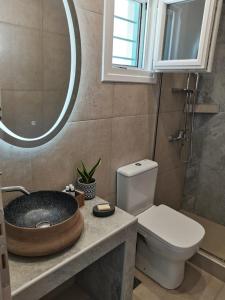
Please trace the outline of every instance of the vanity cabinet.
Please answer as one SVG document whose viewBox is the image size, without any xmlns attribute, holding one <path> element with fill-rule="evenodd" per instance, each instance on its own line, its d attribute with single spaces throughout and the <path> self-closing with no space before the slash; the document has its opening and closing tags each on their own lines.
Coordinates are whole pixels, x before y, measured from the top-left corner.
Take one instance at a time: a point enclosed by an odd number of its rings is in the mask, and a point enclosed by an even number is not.
<svg viewBox="0 0 225 300">
<path fill-rule="evenodd" d="M 74 300 L 75 298 L 81 300 L 94 300 L 92 299 L 101 300 L 117 300 L 126 299 L 121 297 L 122 293 L 123 267 L 123 262 L 125 250 L 125 244 L 121 244 L 121 245 L 117 247 L 103 256 L 81 271 L 73 277 L 45 296 L 39 300 Z"/>
<path fill-rule="evenodd" d="M 44 257 L 29 258 L 9 255 L 9 261 L 11 281 L 12 297 L 13 300 L 66 300 L 74 299 L 85 300 L 91 299 L 102 300 L 128 300 L 132 299 L 134 273 L 135 265 L 136 240 L 137 234 L 137 218 L 117 208 L 114 215 L 107 218 L 97 218 L 93 216 L 92 210 L 95 205 L 105 202 L 97 196 L 94 200 L 86 201 L 85 205 L 80 210 L 84 217 L 85 226 L 80 239 L 71 247 L 62 252 L 52 255 Z"/>
<path fill-rule="evenodd" d="M 0 192 L 0 258 L 0 300 L 11 300 L 11 291 L 10 286 L 9 271 L 8 258 L 6 240 L 5 231 L 4 220 L 4 216 L 2 199 L 1 190 Z M 0 188 L 1 186 L 1 173 L 0 175 Z"/>
</svg>

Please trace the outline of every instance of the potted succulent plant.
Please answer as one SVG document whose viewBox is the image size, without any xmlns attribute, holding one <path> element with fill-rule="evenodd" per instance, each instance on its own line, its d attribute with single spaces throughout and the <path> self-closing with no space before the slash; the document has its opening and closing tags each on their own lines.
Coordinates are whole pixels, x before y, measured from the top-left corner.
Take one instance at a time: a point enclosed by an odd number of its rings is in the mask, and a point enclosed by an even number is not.
<svg viewBox="0 0 225 300">
<path fill-rule="evenodd" d="M 95 178 L 93 178 L 95 172 L 97 168 L 100 164 L 101 163 L 101 159 L 99 159 L 96 164 L 92 167 L 90 171 L 88 170 L 83 162 L 81 162 L 82 166 L 82 168 L 77 168 L 78 175 L 79 177 L 77 180 L 76 185 L 77 189 L 78 189 L 84 192 L 85 196 L 85 200 L 90 200 L 96 197 L 96 182 Z"/>
</svg>

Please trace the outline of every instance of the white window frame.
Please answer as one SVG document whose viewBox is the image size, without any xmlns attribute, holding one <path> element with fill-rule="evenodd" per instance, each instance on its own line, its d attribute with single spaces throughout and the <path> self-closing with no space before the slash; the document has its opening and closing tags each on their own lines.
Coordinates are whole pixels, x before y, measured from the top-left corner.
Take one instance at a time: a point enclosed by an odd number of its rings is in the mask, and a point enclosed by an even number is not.
<svg viewBox="0 0 225 300">
<path fill-rule="evenodd" d="M 208 64 L 210 45 L 211 47 L 211 41 L 217 4 L 218 0 L 206 0 L 205 7 L 203 15 L 202 27 L 200 36 L 198 56 L 197 59 L 171 60 L 162 60 L 164 39 L 166 20 L 166 9 L 168 4 L 183 2 L 185 0 L 158 0 L 158 6 L 156 32 L 155 47 L 154 58 L 154 62 L 153 66 L 154 70 L 160 72 L 165 71 L 188 70 L 194 70 L 196 71 L 207 70 Z"/>
<path fill-rule="evenodd" d="M 156 20 L 156 16 L 153 12 L 157 10 L 157 1 L 147 0 L 148 4 L 147 13 L 146 28 L 147 32 L 145 35 L 144 49 L 143 68 L 133 67 L 117 66 L 112 64 L 113 38 L 114 14 L 114 6 L 115 0 L 105 0 L 104 3 L 103 43 L 102 75 L 102 81 L 122 82 L 151 83 L 157 83 L 157 78 L 152 69 L 153 65 L 154 37 L 155 28 Z M 147 1 L 141 0 L 137 0 L 140 2 L 145 2 Z"/>
<path fill-rule="evenodd" d="M 122 82 L 145 83 L 157 83 L 156 73 L 161 72 L 211 72 L 212 68 L 215 49 L 221 13 L 222 12 L 223 0 L 206 0 L 203 16 L 202 26 L 201 30 L 198 55 L 197 59 L 171 60 L 162 60 L 163 48 L 166 20 L 166 9 L 168 4 L 183 2 L 185 0 L 135 0 L 143 3 L 147 1 L 148 5 L 147 14 L 144 53 L 144 67 L 142 70 L 141 68 L 118 66 L 112 64 L 113 40 L 114 10 L 114 4 L 115 0 L 104 0 L 104 19 L 103 42 L 102 80 L 103 81 Z"/>
</svg>

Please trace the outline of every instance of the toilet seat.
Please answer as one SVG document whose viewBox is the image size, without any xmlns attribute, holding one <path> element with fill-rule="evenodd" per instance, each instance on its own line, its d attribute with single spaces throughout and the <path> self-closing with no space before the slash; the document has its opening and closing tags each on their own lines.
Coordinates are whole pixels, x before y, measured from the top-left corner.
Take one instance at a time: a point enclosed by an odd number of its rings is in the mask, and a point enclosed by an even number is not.
<svg viewBox="0 0 225 300">
<path fill-rule="evenodd" d="M 148 234 L 152 235 L 156 238 L 160 240 L 168 246 L 174 248 L 178 251 L 183 251 L 192 247 L 198 244 L 203 238 L 205 234 L 205 230 L 200 224 L 180 213 L 164 205 L 159 206 L 153 206 L 144 212 L 138 215 L 138 220 L 140 229 L 140 233 L 145 233 L 143 234 L 146 238 Z"/>
</svg>

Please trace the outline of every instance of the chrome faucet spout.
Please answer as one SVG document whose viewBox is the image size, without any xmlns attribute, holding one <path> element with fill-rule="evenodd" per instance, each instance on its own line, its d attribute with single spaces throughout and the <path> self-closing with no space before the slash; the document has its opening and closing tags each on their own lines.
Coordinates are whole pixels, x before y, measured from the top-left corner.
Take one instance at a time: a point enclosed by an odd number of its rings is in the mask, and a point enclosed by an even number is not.
<svg viewBox="0 0 225 300">
<path fill-rule="evenodd" d="M 1 186 L 0 191 L 5 192 L 21 192 L 26 195 L 30 195 L 30 192 L 25 189 L 24 187 L 20 186 L 11 186 L 7 187 L 2 187 Z"/>
</svg>

